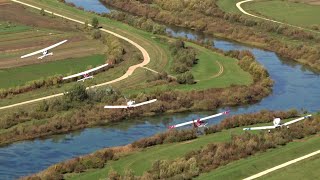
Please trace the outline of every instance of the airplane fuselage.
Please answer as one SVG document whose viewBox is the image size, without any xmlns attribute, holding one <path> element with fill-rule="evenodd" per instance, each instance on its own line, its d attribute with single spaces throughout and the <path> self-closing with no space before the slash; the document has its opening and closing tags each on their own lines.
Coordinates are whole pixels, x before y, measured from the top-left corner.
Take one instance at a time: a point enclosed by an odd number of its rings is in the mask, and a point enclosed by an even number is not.
<svg viewBox="0 0 320 180">
<path fill-rule="evenodd" d="M 43 55 L 39 57 L 38 58 L 38 59 L 42 59 L 47 56 L 53 55 L 53 52 L 48 53 L 50 52 L 48 51 L 49 50 L 45 51 L 42 53 Z"/>
</svg>

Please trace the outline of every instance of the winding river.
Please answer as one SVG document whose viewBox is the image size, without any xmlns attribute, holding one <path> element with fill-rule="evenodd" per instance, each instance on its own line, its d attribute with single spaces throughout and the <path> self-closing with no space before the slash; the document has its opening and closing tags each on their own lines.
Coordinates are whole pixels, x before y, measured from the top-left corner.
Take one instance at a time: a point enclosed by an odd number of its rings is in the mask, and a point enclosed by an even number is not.
<svg viewBox="0 0 320 180">
<path fill-rule="evenodd" d="M 107 127 L 90 128 L 80 131 L 64 135 L 58 135 L 43 139 L 39 139 L 32 141 L 24 141 L 5 146 L 0 148 L 0 180 L 12 179 L 40 171 L 55 163 L 81 155 L 86 154 L 105 147 L 118 146 L 127 144 L 144 137 L 150 136 L 156 133 L 164 131 L 169 124 L 173 124 L 208 115 L 215 112 L 202 112 L 200 113 L 187 113 L 144 118 L 140 119 L 133 119 L 128 122 L 124 122 Z M 228 41 L 209 38 L 214 42 L 215 47 L 225 50 L 238 49 L 247 49 L 253 52 L 259 62 L 267 68 L 272 78 L 275 82 L 272 94 L 255 105 L 247 106 L 232 109 L 232 114 L 245 113 L 258 111 L 262 109 L 285 110 L 292 108 L 303 109 L 313 112 L 320 110 L 320 75 L 308 68 L 289 60 L 284 60 L 278 57 L 275 53 Z M 84 8 L 86 10 L 95 11 L 99 13 L 109 13 L 110 9 L 106 8 L 97 0 L 66 0 Z M 199 34 L 179 28 L 168 28 L 167 32 L 176 37 L 186 37 L 191 39 L 208 38 L 201 34 Z M 222 119 L 217 119 L 213 121 L 209 121 L 209 123 L 217 123 Z"/>
</svg>

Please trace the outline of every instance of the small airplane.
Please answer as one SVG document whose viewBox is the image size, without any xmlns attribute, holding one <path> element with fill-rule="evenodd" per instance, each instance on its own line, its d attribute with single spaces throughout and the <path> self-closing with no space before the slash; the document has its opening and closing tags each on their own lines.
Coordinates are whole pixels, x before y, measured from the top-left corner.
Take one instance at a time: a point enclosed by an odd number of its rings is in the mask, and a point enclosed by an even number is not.
<svg viewBox="0 0 320 180">
<path fill-rule="evenodd" d="M 206 127 L 207 123 L 204 123 L 203 121 L 217 117 L 224 115 L 230 114 L 228 113 L 231 111 L 226 111 L 224 112 L 223 112 L 213 115 L 206 117 L 196 120 L 189 121 L 187 122 L 174 125 L 169 126 L 168 128 L 171 129 L 180 127 L 185 126 L 191 124 L 193 124 L 193 127 L 197 128 L 202 127 Z"/>
<path fill-rule="evenodd" d="M 64 40 L 60 42 L 46 48 L 36 51 L 26 55 L 21 56 L 21 58 L 24 58 L 32 56 L 38 54 L 42 53 L 42 56 L 38 57 L 38 59 L 42 59 L 47 56 L 52 55 L 53 55 L 53 52 L 48 53 L 50 52 L 48 51 L 56 47 L 61 45 L 66 42 L 68 41 L 66 40 Z"/>
<path fill-rule="evenodd" d="M 89 73 L 96 71 L 105 67 L 108 66 L 108 62 L 107 64 L 102 65 L 86 71 L 72 75 L 65 77 L 61 78 L 64 80 L 70 79 L 73 78 L 80 76 L 83 76 L 83 78 L 78 80 L 78 82 L 80 81 L 84 82 L 85 80 L 95 78 L 91 75 L 90 77 Z"/>
<path fill-rule="evenodd" d="M 120 108 L 124 109 L 137 107 L 152 103 L 157 101 L 157 99 L 151 99 L 153 100 L 146 101 L 141 103 L 135 104 L 135 101 L 129 100 L 131 101 L 128 101 L 126 106 L 118 105 L 120 106 L 104 106 L 104 108 L 109 109 L 122 109 Z"/>
<path fill-rule="evenodd" d="M 289 125 L 305 119 L 308 118 L 309 118 L 313 115 L 306 115 L 308 116 L 301 117 L 285 123 L 283 124 L 281 124 L 281 119 L 279 118 L 275 118 L 273 121 L 273 126 L 269 126 L 255 127 L 243 128 L 243 130 L 268 130 L 270 133 L 270 129 L 280 128 L 281 127 L 285 127 L 285 125 L 288 129 L 289 127 Z"/>
</svg>

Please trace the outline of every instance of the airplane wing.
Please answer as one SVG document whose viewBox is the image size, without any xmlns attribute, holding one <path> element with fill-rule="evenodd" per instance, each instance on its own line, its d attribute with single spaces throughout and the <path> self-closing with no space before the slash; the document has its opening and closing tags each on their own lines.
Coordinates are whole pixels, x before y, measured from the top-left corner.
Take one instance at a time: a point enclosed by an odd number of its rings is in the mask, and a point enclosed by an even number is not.
<svg viewBox="0 0 320 180">
<path fill-rule="evenodd" d="M 136 107 L 148 104 L 152 103 L 157 101 L 157 99 L 152 99 L 154 100 L 151 100 L 144 102 L 132 105 L 134 107 Z"/>
<path fill-rule="evenodd" d="M 277 127 L 275 126 L 264 126 L 260 127 L 255 127 L 243 128 L 243 130 L 262 130 L 273 129 Z"/>
<path fill-rule="evenodd" d="M 36 51 L 26 55 L 21 56 L 21 58 L 24 58 L 32 56 L 43 52 L 54 48 L 68 41 L 66 40 L 64 40 L 60 42 L 46 48 Z"/>
<path fill-rule="evenodd" d="M 104 108 L 109 109 L 117 109 L 121 108 L 125 109 L 129 107 L 127 106 L 104 106 Z"/>
<path fill-rule="evenodd" d="M 90 73 L 105 67 L 108 66 L 108 62 L 107 64 L 102 65 L 86 71 L 72 75 L 65 77 L 63 77 L 63 80 L 65 80 L 73 78 L 86 74 Z"/>
<path fill-rule="evenodd" d="M 229 111 L 225 111 L 225 112 L 220 113 L 206 117 L 200 119 L 200 121 L 205 121 L 205 120 L 221 116 L 229 113 Z M 182 123 L 175 125 L 169 126 L 169 129 L 180 127 L 187 125 L 192 124 L 198 120 L 193 120 L 191 121 L 187 121 L 189 122 Z"/>
<path fill-rule="evenodd" d="M 284 123 L 283 126 L 286 126 L 297 122 L 303 120 L 312 116 L 313 115 L 306 115 L 308 116 L 301 117 L 297 119 Z"/>
<path fill-rule="evenodd" d="M 129 107 L 136 107 L 141 106 L 147 104 L 153 103 L 154 102 L 158 100 L 156 99 L 152 99 L 154 100 L 151 100 L 137 104 L 135 104 Z M 104 108 L 111 109 L 126 108 L 128 108 L 128 106 L 104 106 Z"/>
</svg>

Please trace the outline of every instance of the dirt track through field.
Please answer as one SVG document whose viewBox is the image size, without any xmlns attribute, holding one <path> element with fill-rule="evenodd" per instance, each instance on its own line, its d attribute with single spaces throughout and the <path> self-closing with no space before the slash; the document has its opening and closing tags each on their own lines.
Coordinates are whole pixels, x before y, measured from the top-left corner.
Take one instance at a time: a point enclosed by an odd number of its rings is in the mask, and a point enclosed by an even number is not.
<svg viewBox="0 0 320 180">
<path fill-rule="evenodd" d="M 143 62 L 139 64 L 131 66 L 126 72 L 125 74 L 118 78 L 111 81 L 110 81 L 96 85 L 89 87 L 87 87 L 87 89 L 99 87 L 113 83 L 118 82 L 129 77 L 137 68 L 142 67 L 146 65 L 150 62 L 150 57 L 148 53 L 145 49 L 135 42 L 129 39 L 114 32 L 101 28 L 100 30 L 102 31 L 113 35 L 128 42 L 140 50 L 143 56 Z M 6 106 L 0 107 L 0 110 L 6 109 L 18 106 L 36 102 L 56 97 L 62 96 L 65 93 L 60 93 L 58 94 L 52 95 L 32 100 L 19 103 Z M 45 10 L 45 12 L 52 14 L 52 13 L 56 16 L 81 24 L 85 24 L 85 22 L 81 21 L 71 18 L 49 11 Z M 41 8 L 16 0 L 12 0 L 10 1 L 14 2 L 36 9 L 41 10 Z M 89 26 L 91 26 L 90 23 Z"/>
<path fill-rule="evenodd" d="M 287 162 L 274 167 L 266 170 L 264 171 L 249 177 L 248 177 L 243 180 L 252 180 L 260 177 L 274 171 L 285 167 L 300 161 L 316 155 L 320 153 L 320 150 L 319 150 L 317 151 L 316 151 L 312 153 L 306 155 Z"/>
<path fill-rule="evenodd" d="M 304 30 L 311 32 L 320 34 L 320 32 L 305 28 L 293 25 L 270 19 L 263 17 L 258 16 L 253 14 L 251 14 L 245 11 L 241 6 L 243 3 L 252 2 L 255 0 L 243 0 L 245 1 L 241 1 L 237 3 L 236 2 L 236 6 L 242 13 L 247 15 L 253 17 L 261 19 L 272 22 L 280 24 L 289 26 Z"/>
</svg>

